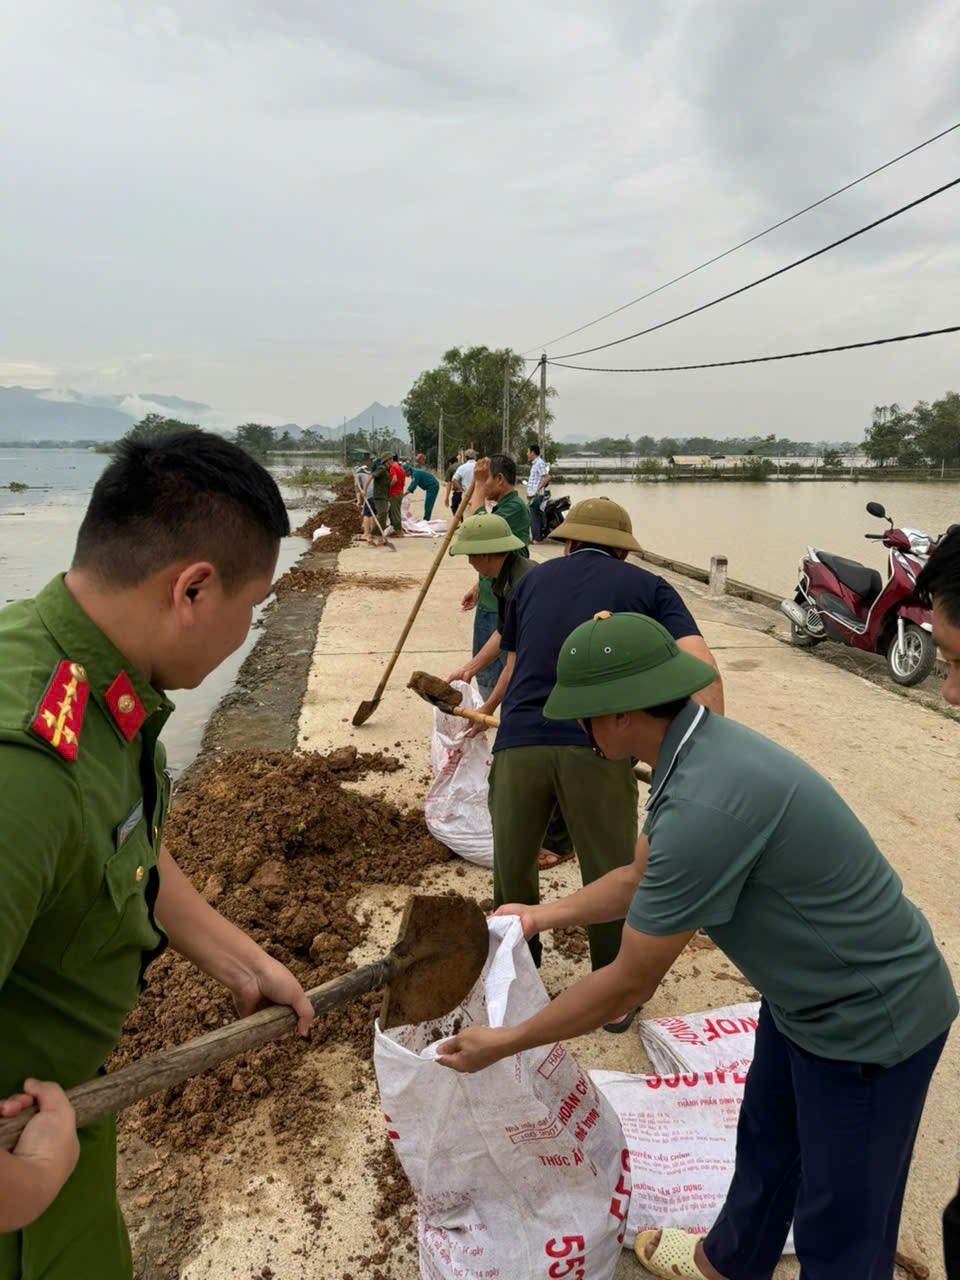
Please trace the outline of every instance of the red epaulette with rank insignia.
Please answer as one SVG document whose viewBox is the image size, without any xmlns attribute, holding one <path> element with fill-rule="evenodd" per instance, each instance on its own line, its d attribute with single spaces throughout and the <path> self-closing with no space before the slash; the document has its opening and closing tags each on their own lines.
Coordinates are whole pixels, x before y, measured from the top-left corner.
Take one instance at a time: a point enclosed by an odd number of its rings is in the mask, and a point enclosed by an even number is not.
<svg viewBox="0 0 960 1280">
<path fill-rule="evenodd" d="M 79 664 L 64 660 L 59 663 L 40 702 L 36 717 L 31 727 L 35 733 L 53 746 L 62 757 L 69 761 L 77 760 L 79 737 L 85 708 L 89 694 L 89 685 L 84 668 Z"/>
</svg>

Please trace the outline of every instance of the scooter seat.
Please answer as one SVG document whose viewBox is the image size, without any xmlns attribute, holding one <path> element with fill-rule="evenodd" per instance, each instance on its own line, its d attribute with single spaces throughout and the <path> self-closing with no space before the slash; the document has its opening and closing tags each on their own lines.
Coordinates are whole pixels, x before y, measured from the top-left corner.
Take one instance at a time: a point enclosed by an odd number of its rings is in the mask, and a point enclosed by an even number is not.
<svg viewBox="0 0 960 1280">
<path fill-rule="evenodd" d="M 880 573 L 858 562 L 818 550 L 817 556 L 834 574 L 840 583 L 846 586 L 867 603 L 872 603 L 884 588 Z"/>
</svg>

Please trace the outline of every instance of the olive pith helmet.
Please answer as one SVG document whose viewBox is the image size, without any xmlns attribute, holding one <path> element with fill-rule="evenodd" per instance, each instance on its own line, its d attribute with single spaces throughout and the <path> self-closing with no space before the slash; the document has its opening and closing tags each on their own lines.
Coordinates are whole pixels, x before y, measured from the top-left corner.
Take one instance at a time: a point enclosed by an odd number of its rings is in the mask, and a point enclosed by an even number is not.
<svg viewBox="0 0 960 1280">
<path fill-rule="evenodd" d="M 499 554 L 523 549 L 524 543 L 513 534 L 507 521 L 500 516 L 493 514 L 479 514 L 467 518 L 463 523 L 449 552 L 450 555 L 476 555 Z"/>
<path fill-rule="evenodd" d="M 557 680 L 543 710 L 546 720 L 578 720 L 643 709 L 687 697 L 710 685 L 718 677 L 715 668 L 680 650 L 668 631 L 653 619 L 637 613 L 600 613 L 570 633 L 561 648 L 557 665 Z"/>
<path fill-rule="evenodd" d="M 560 525 L 548 535 L 553 539 L 592 543 L 613 548 L 641 552 L 642 548 L 633 536 L 631 519 L 623 507 L 606 497 L 583 499 L 574 505 Z"/>
</svg>

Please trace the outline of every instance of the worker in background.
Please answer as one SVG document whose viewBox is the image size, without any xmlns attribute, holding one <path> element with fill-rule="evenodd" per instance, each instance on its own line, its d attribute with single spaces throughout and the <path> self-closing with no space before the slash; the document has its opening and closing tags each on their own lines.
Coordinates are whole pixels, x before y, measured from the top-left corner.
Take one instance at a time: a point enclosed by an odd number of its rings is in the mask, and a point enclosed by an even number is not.
<svg viewBox="0 0 960 1280">
<path fill-rule="evenodd" d="M 439 482 L 432 472 L 423 469 L 410 467 L 409 464 L 405 464 L 403 470 L 410 482 L 406 491 L 408 495 L 413 493 L 419 488 L 424 491 L 424 509 L 423 520 L 430 521 L 439 491 Z"/>
<path fill-rule="evenodd" d="M 549 464 L 542 458 L 540 446 L 532 443 L 528 448 L 527 454 L 530 469 L 527 481 L 527 494 L 531 542 L 538 545 L 544 538 L 542 508 L 550 478 Z"/>
<path fill-rule="evenodd" d="M 389 503 L 389 518 L 394 536 L 403 536 L 401 508 L 405 481 L 405 467 L 401 465 L 397 454 L 393 454 L 389 467 L 389 475 L 390 481 L 388 497 Z"/>
<path fill-rule="evenodd" d="M 447 466 L 444 477 L 446 484 L 444 499 L 444 505 L 451 510 L 451 514 L 456 514 L 463 496 L 463 491 L 454 483 L 454 477 L 459 464 L 455 456 L 447 459 Z"/>
</svg>

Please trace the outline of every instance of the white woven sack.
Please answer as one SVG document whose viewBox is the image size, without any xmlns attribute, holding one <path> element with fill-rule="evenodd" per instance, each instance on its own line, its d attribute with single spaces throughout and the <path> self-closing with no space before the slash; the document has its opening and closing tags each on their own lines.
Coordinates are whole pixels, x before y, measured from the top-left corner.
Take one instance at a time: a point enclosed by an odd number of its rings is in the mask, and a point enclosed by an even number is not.
<svg viewBox="0 0 960 1280">
<path fill-rule="evenodd" d="M 487 734 L 467 739 L 465 733 L 471 722 L 435 709 L 431 751 L 433 780 L 425 800 L 425 822 L 434 837 L 464 859 L 488 868 L 493 867 L 493 835 L 488 803 L 488 781 L 491 763 L 490 746 Z M 463 693 L 462 708 L 476 710 L 483 702 L 473 686 L 458 681 L 452 686 Z"/>
<path fill-rule="evenodd" d="M 472 1075 L 459 1074 L 435 1063 L 436 1045 L 463 1025 L 517 1025 L 549 1002 L 515 917 L 490 920 L 490 954 L 481 978 L 463 1006 L 438 1023 L 375 1032 L 374 1062 L 389 1135 L 417 1197 L 421 1278 L 425 1280 L 534 1280 L 611 1280 L 619 1256 L 630 1196 L 628 1159 L 616 1114 L 562 1044 L 520 1053 Z"/>
</svg>

